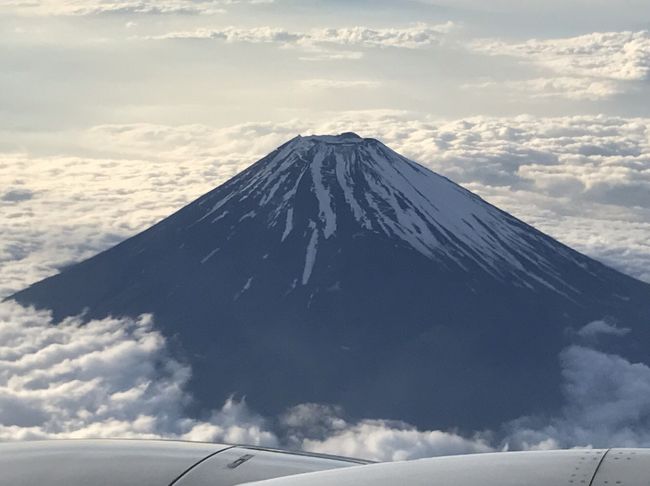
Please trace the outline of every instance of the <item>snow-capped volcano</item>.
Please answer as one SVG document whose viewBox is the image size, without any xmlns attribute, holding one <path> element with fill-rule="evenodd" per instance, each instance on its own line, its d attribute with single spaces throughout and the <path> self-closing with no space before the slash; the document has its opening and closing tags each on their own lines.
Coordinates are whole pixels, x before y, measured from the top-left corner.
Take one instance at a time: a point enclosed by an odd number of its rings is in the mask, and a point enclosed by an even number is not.
<svg viewBox="0 0 650 486">
<path fill-rule="evenodd" d="M 84 311 L 88 317 L 153 312 L 160 327 L 194 368 L 193 392 L 203 406 L 215 406 L 231 393 L 245 394 L 256 409 L 273 413 L 303 401 L 341 404 L 353 415 L 401 419 L 425 426 L 484 427 L 531 412 L 551 410 L 560 403 L 558 352 L 572 341 L 571 329 L 605 316 L 615 317 L 634 331 L 617 343 L 634 356 L 644 357 L 650 340 L 646 324 L 650 311 L 650 287 L 571 250 L 445 178 L 397 154 L 378 141 L 347 133 L 336 136 L 296 137 L 221 186 L 156 225 L 113 248 L 14 295 L 18 301 L 52 309 L 59 318 Z"/>
<path fill-rule="evenodd" d="M 304 271 L 300 279 L 303 285 L 307 284 L 318 253 L 319 242 L 335 237 L 337 230 L 347 232 L 354 229 L 380 234 L 441 264 L 468 270 L 478 267 L 498 279 L 533 288 L 541 285 L 563 293 L 572 291 L 543 250 L 550 250 L 553 255 L 576 263 L 576 254 L 539 233 L 445 178 L 401 156 L 376 140 L 362 138 L 352 132 L 336 136 L 312 136 L 295 138 L 232 182 L 238 185 L 238 190 L 210 194 L 198 203 L 208 210 L 196 221 L 214 223 L 226 218 L 236 224 L 254 215 L 266 221 L 269 229 L 281 232 L 281 242 L 294 234 L 299 238 L 307 238 Z M 240 202 L 251 200 L 257 209 L 241 215 Z M 308 205 L 307 197 L 313 199 L 314 212 L 297 211 L 295 207 Z M 232 215 L 240 215 L 240 219 L 234 220 Z"/>
</svg>

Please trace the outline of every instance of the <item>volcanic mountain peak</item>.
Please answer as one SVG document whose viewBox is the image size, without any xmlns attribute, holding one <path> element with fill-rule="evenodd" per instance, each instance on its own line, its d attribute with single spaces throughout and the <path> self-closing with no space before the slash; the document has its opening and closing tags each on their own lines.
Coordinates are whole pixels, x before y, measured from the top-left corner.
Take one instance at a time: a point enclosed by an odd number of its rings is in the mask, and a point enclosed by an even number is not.
<svg viewBox="0 0 650 486">
<path fill-rule="evenodd" d="M 578 255 L 445 178 L 398 154 L 375 139 L 360 137 L 352 132 L 338 135 L 298 136 L 282 146 L 232 180 L 206 196 L 199 203 L 203 209 L 197 223 L 215 223 L 238 214 L 237 225 L 250 218 L 263 219 L 282 243 L 291 237 L 302 239 L 308 255 L 314 255 L 321 242 L 337 236 L 340 227 L 345 226 L 344 234 L 358 232 L 384 235 L 439 263 L 466 271 L 482 270 L 497 278 L 531 288 L 543 287 L 562 293 L 571 292 L 547 256 L 574 261 Z M 244 201 L 250 209 L 242 211 Z"/>
<path fill-rule="evenodd" d="M 305 402 L 339 404 L 356 417 L 396 418 L 427 427 L 465 426 L 481 428 L 539 411 L 548 413 L 561 405 L 561 378 L 557 355 L 570 343 L 573 327 L 610 315 L 632 330 L 633 339 L 618 337 L 617 344 L 635 360 L 647 360 L 650 288 L 570 249 L 442 177 L 396 153 L 378 141 L 350 134 L 296 137 L 233 178 L 147 230 L 102 253 L 12 296 L 19 302 L 52 309 L 55 320 L 82 313 L 86 318 L 153 313 L 157 325 L 193 366 L 192 392 L 202 406 L 212 409 L 233 393 L 247 396 L 253 408 L 269 414 L 281 413 L 286 407 Z"/>
<path fill-rule="evenodd" d="M 299 135 L 292 140 L 297 141 L 310 141 L 318 143 L 341 144 L 362 143 L 368 141 L 374 141 L 374 139 L 360 137 L 359 135 L 353 132 L 345 132 L 338 135 L 315 135 L 303 136 Z"/>
</svg>

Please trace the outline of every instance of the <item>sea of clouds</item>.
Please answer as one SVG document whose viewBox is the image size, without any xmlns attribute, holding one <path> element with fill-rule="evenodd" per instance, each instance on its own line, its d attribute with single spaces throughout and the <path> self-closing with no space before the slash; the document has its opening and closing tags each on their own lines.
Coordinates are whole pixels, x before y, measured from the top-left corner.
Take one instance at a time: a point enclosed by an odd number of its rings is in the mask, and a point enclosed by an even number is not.
<svg viewBox="0 0 650 486">
<path fill-rule="evenodd" d="M 492 202 L 583 252 L 650 282 L 650 120 L 597 116 L 546 118 L 471 118 L 460 120 L 415 119 L 401 112 L 347 113 L 327 121 L 243 124 L 220 129 L 199 125 L 170 126 L 143 124 L 98 126 L 75 134 L 76 146 L 52 155 L 13 152 L 0 155 L 0 298 L 56 271 L 60 267 L 92 255 L 145 228 L 224 181 L 297 133 L 334 133 L 352 130 L 380 139 L 393 148 L 460 183 Z M 650 445 L 650 367 L 598 350 L 599 335 L 623 336 L 628 332 L 603 321 L 576 324 L 576 341 L 558 356 L 564 379 L 565 408 L 555 417 L 515 417 L 499 429 L 465 434 L 450 430 L 419 430 L 406 423 L 374 419 L 350 419 L 342 409 L 326 404 L 301 404 L 276 417 L 262 417 L 240 400 L 230 399 L 207 416 L 189 417 L 186 411 L 192 400 L 185 388 L 192 370 L 171 356 L 163 336 L 155 328 L 155 316 L 94 321 L 84 324 L 76 317 L 53 327 L 49 313 L 19 306 L 11 301 L 0 304 L 0 441 L 52 437 L 168 437 L 281 446 L 384 460 L 507 449 L 526 449 L 583 446 Z"/>
<path fill-rule="evenodd" d="M 281 123 L 251 123 L 218 128 L 201 125 L 154 125 L 150 124 L 102 125 L 85 130 L 55 134 L 55 138 L 73 140 L 75 145 L 51 149 L 57 155 L 38 155 L 27 152 L 0 153 L 0 270 L 0 297 L 56 272 L 59 267 L 80 260 L 109 247 L 158 221 L 221 183 L 297 134 L 354 132 L 379 139 L 397 151 L 452 179 L 498 206 L 574 248 L 635 277 L 650 283 L 650 119 L 589 116 L 542 118 L 523 116 L 511 118 L 475 117 L 458 120 L 415 119 L 410 112 L 372 111 L 332 115 L 332 120 L 292 120 Z"/>
<path fill-rule="evenodd" d="M 594 347 L 599 333 L 616 334 L 626 331 L 600 321 L 586 325 L 581 334 L 589 344 L 574 344 L 563 350 L 559 357 L 564 378 L 565 408 L 558 417 L 521 417 L 503 425 L 500 430 L 479 431 L 469 436 L 446 430 L 420 430 L 406 423 L 377 419 L 349 420 L 342 409 L 332 405 L 306 403 L 291 408 L 279 417 L 263 417 L 248 408 L 244 400 L 227 399 L 223 406 L 200 418 L 187 416 L 186 409 L 193 399 L 185 389 L 192 370 L 175 359 L 168 350 L 163 336 L 156 330 L 151 316 L 143 315 L 136 319 L 102 319 L 84 323 L 78 318 L 70 318 L 54 326 L 49 313 L 19 306 L 11 301 L 0 304 L 0 440 L 28 440 L 50 438 L 126 437 L 133 438 L 166 438 L 278 446 L 381 460 L 401 460 L 438 455 L 483 452 L 512 449 L 543 449 L 580 446 L 650 446 L 650 367 L 599 351 Z"/>
</svg>

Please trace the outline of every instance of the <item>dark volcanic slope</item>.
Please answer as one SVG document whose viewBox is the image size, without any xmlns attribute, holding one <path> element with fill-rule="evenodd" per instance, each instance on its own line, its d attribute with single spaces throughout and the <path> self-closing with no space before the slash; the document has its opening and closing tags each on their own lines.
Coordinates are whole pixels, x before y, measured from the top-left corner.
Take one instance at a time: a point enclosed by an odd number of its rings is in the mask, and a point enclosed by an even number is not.
<svg viewBox="0 0 650 486">
<path fill-rule="evenodd" d="M 632 358 L 645 358 L 650 339 L 646 323 L 650 306 L 650 287 L 585 257 L 496 208 L 452 182 L 396 154 L 376 140 L 345 134 L 337 136 L 297 137 L 229 181 L 153 227 L 115 247 L 14 295 L 15 300 L 53 309 L 58 318 L 88 309 L 88 317 L 154 312 L 158 324 L 194 367 L 193 391 L 203 406 L 216 406 L 232 392 L 244 394 L 255 409 L 273 414 L 292 404 L 309 401 L 338 403 L 355 416 L 403 419 L 422 426 L 484 427 L 530 412 L 554 410 L 561 402 L 558 352 L 571 341 L 567 328 L 584 325 L 591 319 L 614 316 L 634 331 L 618 344 Z"/>
</svg>

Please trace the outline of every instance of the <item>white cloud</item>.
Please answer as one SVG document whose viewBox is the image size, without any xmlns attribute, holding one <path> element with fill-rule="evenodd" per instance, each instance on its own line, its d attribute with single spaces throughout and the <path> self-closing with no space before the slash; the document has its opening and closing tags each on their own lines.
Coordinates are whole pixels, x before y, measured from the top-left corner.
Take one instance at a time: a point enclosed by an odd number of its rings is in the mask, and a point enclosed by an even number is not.
<svg viewBox="0 0 650 486">
<path fill-rule="evenodd" d="M 605 99 L 624 92 L 620 85 L 616 81 L 581 77 L 551 77 L 512 81 L 496 81 L 492 80 L 481 82 L 467 83 L 463 84 L 462 88 L 469 91 L 482 90 L 488 90 L 496 94 L 502 95 L 511 100 L 535 99 L 544 100 L 551 98 L 561 98 L 578 101 L 586 100 L 591 101 Z"/>
<path fill-rule="evenodd" d="M 137 319 L 116 319 L 110 318 L 83 323 L 81 319 L 71 318 L 53 326 L 49 313 L 6 302 L 0 304 L 0 440 L 15 440 L 69 437 L 139 437 L 143 438 L 172 437 L 277 445 L 277 440 L 273 434 L 265 430 L 263 419 L 249 412 L 245 403 L 228 400 L 222 409 L 214 412 L 209 421 L 198 421 L 184 416 L 184 408 L 192 399 L 184 390 L 191 370 L 173 359 L 168 352 L 163 336 L 154 329 L 151 316 L 142 316 Z"/>
<path fill-rule="evenodd" d="M 347 45 L 355 45 L 367 47 L 393 47 L 415 49 L 438 44 L 444 35 L 449 33 L 456 27 L 453 22 L 449 21 L 443 24 L 431 25 L 420 23 L 410 27 L 374 29 L 368 27 L 358 26 L 347 28 L 333 28 L 313 30 L 307 37 L 315 42 L 329 43 Z"/>
<path fill-rule="evenodd" d="M 311 46 L 302 46 L 305 53 L 299 57 L 299 60 L 304 61 L 311 61 L 315 62 L 319 61 L 336 60 L 357 60 L 363 58 L 363 52 L 357 51 L 350 51 L 338 49 L 337 50 L 327 49 L 313 45 Z"/>
<path fill-rule="evenodd" d="M 383 420 L 371 420 L 349 421 L 344 418 L 345 412 L 339 407 L 329 405 L 306 403 L 291 408 L 279 418 L 279 434 L 284 444 L 290 447 L 316 452 L 357 457 L 380 461 L 404 460 L 437 455 L 447 455 L 491 451 L 495 449 L 489 444 L 489 437 L 477 434 L 473 437 L 466 438 L 456 433 L 437 430 L 423 431 L 403 422 Z"/>
<path fill-rule="evenodd" d="M 632 362 L 621 356 L 607 353 L 582 345 L 571 345 L 564 349 L 559 356 L 563 379 L 564 405 L 558 416 L 545 417 L 533 416 L 520 418 L 504 425 L 502 430 L 486 431 L 468 437 L 447 431 L 422 431 L 403 423 L 378 420 L 363 420 L 350 424 L 339 418 L 340 410 L 313 405 L 299 411 L 296 426 L 303 426 L 310 434 L 302 438 L 301 446 L 308 450 L 384 460 L 399 460 L 438 455 L 493 451 L 502 449 L 531 450 L 577 447 L 646 447 L 650 445 L 650 367 L 644 363 Z M 596 321 L 581 328 L 584 337 L 592 337 L 600 332 L 616 336 L 624 336 L 629 330 L 617 328 L 602 321 Z M 312 427 L 309 421 L 310 413 L 313 418 Z"/>
<path fill-rule="evenodd" d="M 150 39 L 164 40 L 167 39 L 188 39 L 199 40 L 208 39 L 221 40 L 231 43 L 239 42 L 258 43 L 273 43 L 288 44 L 308 38 L 307 34 L 291 32 L 285 29 L 281 28 L 266 26 L 247 28 L 242 28 L 231 26 L 218 29 L 201 28 L 191 31 L 185 31 L 173 32 L 157 36 L 150 37 Z"/>
<path fill-rule="evenodd" d="M 598 336 L 600 334 L 619 336 L 623 336 L 627 334 L 631 331 L 629 328 L 618 328 L 615 324 L 609 323 L 603 320 L 596 320 L 587 324 L 578 330 L 577 334 L 580 336 L 589 338 Z"/>
<path fill-rule="evenodd" d="M 650 281 L 650 247 L 647 242 L 650 229 L 649 193 L 650 189 L 650 120 L 597 116 L 542 118 L 524 116 L 511 118 L 475 117 L 449 122 L 405 120 L 389 115 L 382 123 L 372 119 L 347 126 L 385 141 L 398 151 L 477 192 L 491 202 L 579 250 L 617 267 L 633 275 Z"/>
<path fill-rule="evenodd" d="M 274 0 L 128 0 L 11 0 L 4 2 L 1 8 L 15 10 L 22 14 L 74 16 L 113 13 L 148 14 L 216 14 L 225 12 L 224 6 L 235 3 L 269 3 Z"/>
<path fill-rule="evenodd" d="M 481 438 L 465 439 L 456 434 L 437 431 L 419 431 L 406 424 L 377 420 L 367 420 L 350 424 L 338 416 L 343 411 L 331 406 L 307 404 L 294 407 L 279 419 L 277 430 L 272 430 L 271 423 L 247 408 L 246 403 L 228 399 L 221 410 L 215 410 L 207 420 L 197 420 L 186 415 L 185 409 L 192 399 L 185 391 L 191 370 L 170 357 L 164 337 L 155 329 L 150 315 L 135 319 L 102 319 L 84 323 L 78 318 L 70 318 L 54 326 L 49 313 L 6 302 L 0 304 L 0 440 L 26 440 L 48 438 L 129 437 L 148 438 L 169 438 L 276 446 L 280 445 L 382 460 L 396 460 L 434 455 L 486 451 L 491 449 Z"/>
<path fill-rule="evenodd" d="M 112 147 L 112 153 L 93 157 L 60 156 L 35 157 L 24 154 L 0 154 L 0 187 L 7 188 L 0 196 L 0 206 L 3 216 L 0 220 L 0 272 L 0 298 L 56 272 L 60 267 L 90 256 L 149 226 L 242 170 L 261 154 L 284 142 L 289 134 L 265 124 L 245 125 L 218 130 L 202 126 L 175 127 L 140 124 L 116 126 L 99 126 L 81 135 L 78 140 L 89 146 Z"/>
<path fill-rule="evenodd" d="M 228 400 L 205 421 L 187 416 L 186 407 L 193 398 L 184 390 L 192 371 L 169 355 L 164 337 L 154 328 L 152 317 L 93 320 L 84 324 L 80 318 L 70 318 L 54 326 L 49 313 L 5 302 L 0 304 L 0 440 L 23 440 L 47 438 L 130 437 L 149 438 L 169 438 L 288 447 L 385 461 L 444 455 L 492 451 L 502 449 L 537 449 L 578 446 L 650 446 L 650 366 L 583 346 L 571 345 L 560 353 L 566 402 L 561 414 L 555 417 L 523 417 L 504 425 L 503 431 L 486 431 L 467 436 L 451 431 L 421 430 L 402 422 L 374 419 L 346 420 L 342 409 L 330 405 L 304 404 L 292 408 L 278 418 L 266 419 L 250 410 L 243 401 Z M 581 329 L 611 334 L 616 328 L 591 323 Z"/>
<path fill-rule="evenodd" d="M 532 39 L 519 43 L 483 39 L 468 43 L 471 49 L 491 55 L 510 56 L 518 59 L 523 63 L 532 64 L 557 74 L 554 78 L 546 77 L 519 81 L 491 82 L 482 84 L 472 83 L 475 88 L 484 87 L 492 88 L 497 85 L 506 90 L 513 90 L 536 97 L 562 97 L 575 100 L 597 100 L 611 97 L 634 88 L 629 82 L 644 81 L 650 79 L 650 33 L 646 31 L 596 32 L 575 37 L 552 39 Z"/>
<path fill-rule="evenodd" d="M 575 37 L 555 39 L 532 39 L 522 43 L 510 43 L 499 41 L 477 41 L 472 44 L 474 49 L 494 55 L 508 55 L 549 68 L 559 73 L 617 80 L 647 80 L 650 74 L 650 33 L 646 31 L 626 32 L 597 32 Z"/>
<path fill-rule="evenodd" d="M 508 441 L 516 448 L 551 448 L 581 446 L 605 447 L 622 446 L 646 447 L 650 445 L 650 367 L 643 363 L 634 363 L 618 355 L 608 354 L 582 346 L 569 346 L 560 356 L 563 370 L 566 405 L 562 415 L 549 420 L 531 417 L 522 418 L 508 425 L 509 432 Z"/>
<path fill-rule="evenodd" d="M 73 157 L 52 157 L 36 158 L 23 155 L 0 155 L 0 177 L 3 186 L 13 188 L 0 199 L 3 216 L 0 220 L 0 266 L 3 276 L 0 286 L 0 295 L 5 296 L 21 287 L 55 272 L 58 267 L 91 255 L 156 222 L 159 218 L 211 188 L 212 182 L 231 175 L 227 166 L 214 167 L 207 162 L 198 169 L 188 164 L 170 164 L 132 159 L 88 159 Z"/>
<path fill-rule="evenodd" d="M 185 39 L 190 40 L 220 40 L 231 43 L 237 42 L 258 43 L 275 43 L 285 47 L 299 47 L 307 50 L 317 51 L 321 50 L 326 46 L 337 46 L 367 48 L 394 48 L 417 49 L 439 44 L 445 35 L 452 31 L 455 26 L 451 21 L 441 24 L 432 25 L 420 23 L 408 27 L 396 28 L 373 28 L 362 26 L 357 26 L 345 28 L 330 28 L 314 29 L 302 32 L 267 26 L 244 28 L 232 26 L 218 29 L 200 28 L 195 30 L 170 32 L 160 35 L 146 37 L 152 40 Z M 331 55 L 336 55 L 337 51 L 333 51 Z"/>
<path fill-rule="evenodd" d="M 495 451 L 483 438 L 466 438 L 452 432 L 436 431 L 421 431 L 407 424 L 403 424 L 382 420 L 365 420 L 347 426 L 341 430 L 321 440 L 305 439 L 301 447 L 308 451 L 365 458 L 378 461 L 393 461 L 445 455 L 464 454 Z"/>
<path fill-rule="evenodd" d="M 6 188 L 0 198 L 4 218 L 0 219 L 0 272 L 3 276 L 3 296 L 55 271 L 56 266 L 92 254 L 143 228 L 223 181 L 297 133 L 333 133 L 351 130 L 381 139 L 399 151 L 460 182 L 508 210 L 578 248 L 650 281 L 650 218 L 646 195 L 650 178 L 650 121 L 610 117 L 512 118 L 478 117 L 452 121 L 415 119 L 408 113 L 386 111 L 345 113 L 315 121 L 294 120 L 283 123 L 253 123 L 218 129 L 202 125 L 169 126 L 144 124 L 98 126 L 75 136 L 79 152 L 91 147 L 105 147 L 91 157 L 8 154 L 0 155 L 0 186 Z M 239 402 L 231 401 L 203 422 L 185 416 L 181 406 L 188 398 L 182 390 L 189 370 L 168 357 L 163 340 L 146 319 L 94 321 L 82 329 L 74 319 L 59 327 L 50 327 L 49 315 L 2 303 L 0 339 L 1 413 L 0 438 L 24 438 L 74 436 L 163 436 L 273 444 L 380 459 L 393 459 L 501 448 L 498 432 L 467 437 L 452 431 L 420 431 L 406 424 L 379 420 L 348 420 L 343 411 L 320 405 L 302 405 L 275 420 L 264 420 Z M 506 426 L 505 439 L 511 448 L 536 448 L 596 444 L 604 437 L 615 444 L 647 444 L 645 391 L 650 373 L 647 366 L 576 345 L 562 353 L 568 403 L 563 415 L 545 419 L 527 417 Z M 590 322 L 577 335 L 623 335 L 624 329 Z M 118 366 L 136 361 L 137 373 L 129 374 Z M 169 366 L 162 375 L 152 373 L 159 359 Z M 592 384 L 592 392 L 580 388 L 582 382 Z"/>
<path fill-rule="evenodd" d="M 247 444 L 271 446 L 279 446 L 279 441 L 275 433 L 270 430 L 264 418 L 250 410 L 244 401 L 236 401 L 230 397 L 222 408 L 213 412 L 209 421 L 199 421 L 189 418 L 179 421 L 182 428 L 192 427 L 180 437 L 185 440 L 215 442 L 223 442 L 231 444 Z"/>
<path fill-rule="evenodd" d="M 307 79 L 298 81 L 298 85 L 303 88 L 310 89 L 335 89 L 358 88 L 377 88 L 381 86 L 381 83 L 377 81 L 367 80 L 350 80 L 328 79 L 317 78 L 315 79 Z"/>
<path fill-rule="evenodd" d="M 136 319 L 104 319 L 82 323 L 82 319 L 72 318 L 53 326 L 49 313 L 20 306 L 12 302 L 0 303 L 0 440 L 22 440 L 46 438 L 128 437 L 151 438 L 169 438 L 278 446 L 280 440 L 267 421 L 247 408 L 244 402 L 228 400 L 222 409 L 214 411 L 208 420 L 201 421 L 186 416 L 185 409 L 192 399 L 184 390 L 191 370 L 171 357 L 163 337 L 154 327 L 151 315 Z M 447 453 L 471 452 L 489 450 L 484 442 L 438 431 L 420 432 L 405 424 L 366 420 L 352 425 L 338 416 L 340 409 L 323 405 L 305 404 L 293 408 L 280 418 L 279 435 L 286 437 L 285 444 L 294 447 L 387 460 Z"/>
<path fill-rule="evenodd" d="M 219 129 L 203 125 L 170 126 L 149 124 L 105 125 L 65 136 L 79 144 L 69 152 L 93 152 L 93 156 L 38 156 L 26 154 L 0 154 L 0 187 L 6 188 L 0 196 L 0 274 L 0 297 L 56 272 L 58 267 L 90 256 L 141 230 L 228 179 L 248 165 L 298 133 L 336 133 L 351 131 L 380 139 L 398 151 L 482 195 L 491 202 L 575 248 L 637 277 L 650 281 L 650 135 L 650 120 L 598 116 L 543 118 L 526 117 L 506 118 L 476 117 L 452 121 L 414 119 L 412 114 L 392 111 L 336 113 L 323 120 L 292 120 L 281 123 L 249 123 Z"/>
</svg>

